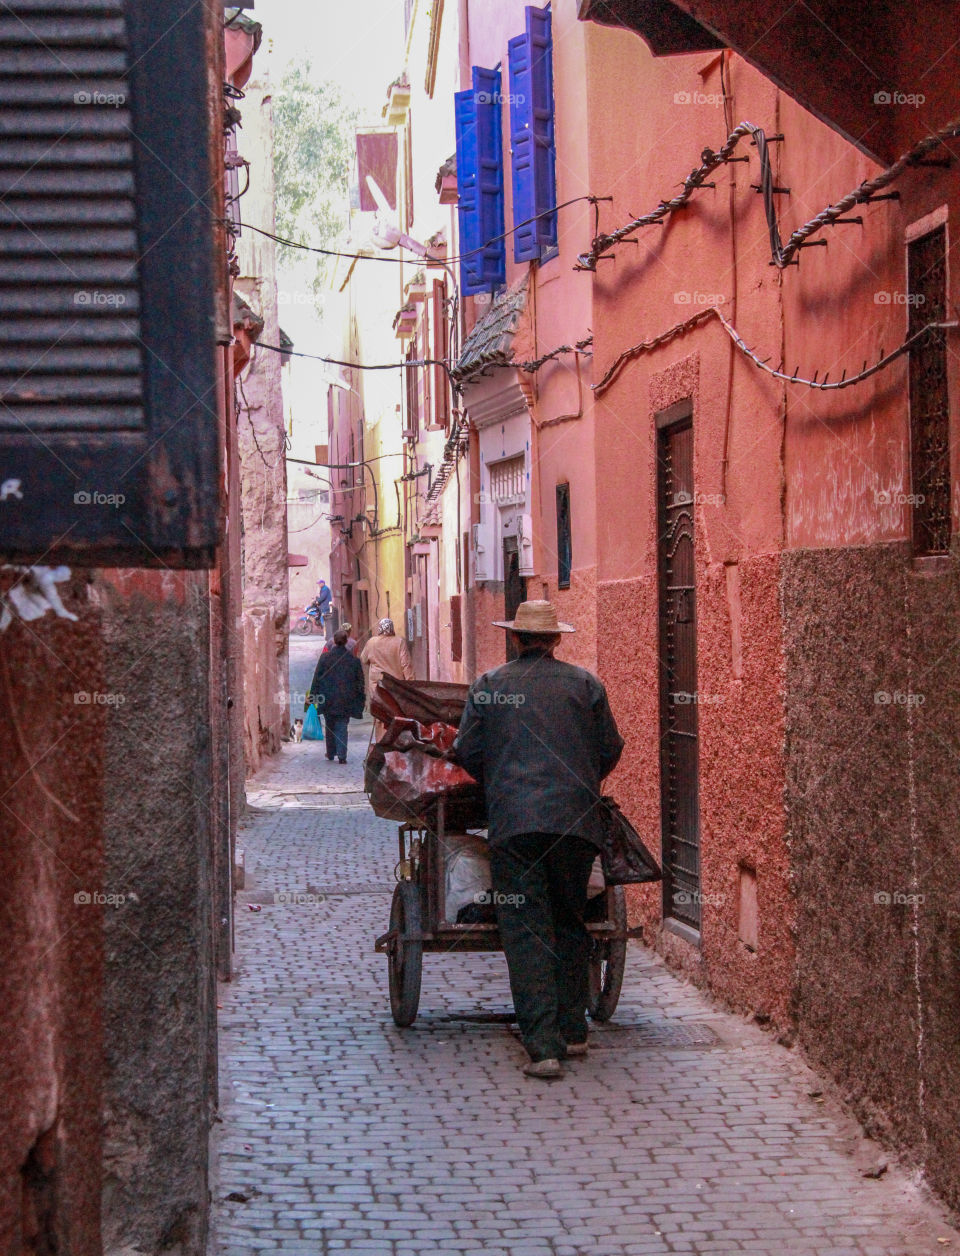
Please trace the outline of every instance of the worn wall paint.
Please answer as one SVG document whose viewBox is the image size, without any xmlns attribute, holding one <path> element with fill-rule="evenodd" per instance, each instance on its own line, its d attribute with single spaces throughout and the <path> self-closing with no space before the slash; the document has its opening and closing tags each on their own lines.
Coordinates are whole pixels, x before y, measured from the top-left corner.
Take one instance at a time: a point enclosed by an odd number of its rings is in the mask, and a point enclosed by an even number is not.
<svg viewBox="0 0 960 1256">
<path fill-rule="evenodd" d="M 67 609 L 81 617 L 76 624 L 48 615 L 28 625 L 15 621 L 0 638 L 0 950 L 7 959 L 0 967 L 0 1000 L 4 1009 L 4 1068 L 0 1089 L 4 1134 L 0 1142 L 0 1247 L 5 1252 L 68 1250 L 78 1256 L 99 1256 L 101 1055 L 103 1039 L 99 993 L 103 982 L 101 936 L 105 906 L 74 897 L 106 893 L 101 835 L 103 738 L 107 709 L 96 696 L 106 692 L 98 618 L 88 601 L 84 577 L 59 587 Z M 15 578 L 9 571 L 0 575 L 5 587 Z M 91 695 L 91 702 L 75 701 L 74 694 Z"/>
<path fill-rule="evenodd" d="M 282 390 L 282 358 L 277 352 L 254 346 L 251 361 L 240 377 L 238 430 L 243 536 L 244 744 L 247 774 L 255 773 L 263 757 L 277 753 L 288 730 L 287 687 L 289 634 L 286 444 Z M 244 200 L 244 220 L 267 231 L 275 231 L 275 192 L 272 173 L 273 116 L 269 85 L 257 76 L 246 83 L 241 137 L 244 155 L 258 172 Z M 235 288 L 263 319 L 261 339 L 266 346 L 281 343 L 276 270 L 276 245 L 272 239 L 251 231 L 241 235 L 237 248 L 241 272 Z"/>
<path fill-rule="evenodd" d="M 103 1227 L 107 1250 L 158 1252 L 177 1243 L 184 1254 L 202 1252 L 206 1230 L 206 1147 L 215 1098 L 216 1049 L 214 895 L 216 797 L 213 787 L 209 669 L 209 611 L 206 573 L 167 573 L 157 576 L 152 598 L 139 580 L 135 592 L 105 573 L 95 587 L 104 625 L 105 686 L 125 699 L 109 712 L 105 727 L 104 798 L 105 884 L 127 901 L 104 917 L 106 1069 Z M 178 588 L 176 598 L 164 598 L 162 584 L 172 579 Z"/>
<path fill-rule="evenodd" d="M 783 570 L 784 634 L 787 667 L 786 727 L 789 767 L 786 796 L 797 903 L 797 1015 L 801 1042 L 817 1064 L 830 1069 L 872 1132 L 895 1139 L 953 1206 L 960 1204 L 960 1136 L 956 1119 L 956 1046 L 960 1032 L 960 857 L 956 841 L 956 777 L 953 757 L 960 739 L 960 678 L 955 649 L 960 600 L 957 557 L 942 575 L 915 572 L 904 545 L 883 545 L 845 550 L 801 551 L 785 556 Z"/>
</svg>

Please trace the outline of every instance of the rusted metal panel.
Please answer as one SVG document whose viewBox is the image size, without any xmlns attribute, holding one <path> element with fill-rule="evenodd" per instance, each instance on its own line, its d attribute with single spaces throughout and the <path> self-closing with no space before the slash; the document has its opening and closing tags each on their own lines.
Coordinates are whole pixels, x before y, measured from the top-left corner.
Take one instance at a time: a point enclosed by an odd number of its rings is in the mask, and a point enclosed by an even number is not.
<svg viewBox="0 0 960 1256">
<path fill-rule="evenodd" d="M 693 427 L 689 415 L 658 431 L 658 541 L 661 739 L 661 801 L 664 884 L 664 914 L 700 930 L 700 849 L 696 610 L 694 524 Z"/>
<path fill-rule="evenodd" d="M 211 133 L 207 62 L 213 9 L 182 0 L 156 7 L 127 0 L 9 0 L 0 16 L 0 536 L 0 557 L 79 565 L 208 566 L 217 540 L 219 491 L 212 223 L 220 211 L 219 189 L 209 181 Z"/>
</svg>

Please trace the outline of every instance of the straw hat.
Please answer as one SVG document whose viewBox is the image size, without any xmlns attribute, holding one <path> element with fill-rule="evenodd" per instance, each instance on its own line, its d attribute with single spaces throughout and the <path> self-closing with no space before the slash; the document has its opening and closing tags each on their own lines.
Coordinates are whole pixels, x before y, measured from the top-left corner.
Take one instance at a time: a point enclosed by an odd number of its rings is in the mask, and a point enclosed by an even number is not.
<svg viewBox="0 0 960 1256">
<path fill-rule="evenodd" d="M 519 604 L 514 621 L 494 621 L 493 626 L 512 630 L 519 633 L 526 633 L 548 635 L 575 632 L 575 627 L 558 621 L 554 606 L 548 600 L 530 600 Z"/>
</svg>

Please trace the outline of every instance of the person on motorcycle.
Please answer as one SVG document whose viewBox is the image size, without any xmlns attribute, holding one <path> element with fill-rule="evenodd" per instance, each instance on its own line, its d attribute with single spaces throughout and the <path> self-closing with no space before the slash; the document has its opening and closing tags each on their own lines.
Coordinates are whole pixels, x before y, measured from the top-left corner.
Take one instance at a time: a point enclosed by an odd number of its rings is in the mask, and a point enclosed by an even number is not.
<svg viewBox="0 0 960 1256">
<path fill-rule="evenodd" d="M 311 605 L 316 607 L 321 618 L 325 618 L 330 612 L 332 601 L 332 591 L 321 577 L 317 582 L 317 592 Z"/>
</svg>

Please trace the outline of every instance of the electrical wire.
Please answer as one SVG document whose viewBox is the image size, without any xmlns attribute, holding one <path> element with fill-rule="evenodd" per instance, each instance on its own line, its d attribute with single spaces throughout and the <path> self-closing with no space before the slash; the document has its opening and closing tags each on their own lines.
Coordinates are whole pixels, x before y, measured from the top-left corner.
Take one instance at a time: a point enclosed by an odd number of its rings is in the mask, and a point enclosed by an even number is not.
<svg viewBox="0 0 960 1256">
<path fill-rule="evenodd" d="M 287 247 L 348 260 L 369 260 L 403 265 L 410 264 L 409 259 L 400 257 L 386 257 L 364 253 L 353 253 L 306 244 L 278 236 L 266 230 L 241 221 L 240 228 L 251 230 Z M 470 258 L 484 252 L 493 245 L 505 240 L 521 228 L 546 217 L 552 216 L 559 210 L 580 202 L 589 202 L 595 204 L 600 201 L 610 201 L 613 197 L 597 197 L 590 194 L 573 198 L 518 223 L 500 235 L 493 237 L 476 248 L 450 258 L 435 259 L 449 265 Z M 429 257 L 421 258 L 416 254 L 418 260 L 429 261 Z"/>
<path fill-rule="evenodd" d="M 769 141 L 763 129 L 745 120 L 733 129 L 719 151 L 705 148 L 701 155 L 701 164 L 691 172 L 683 182 L 683 190 L 671 199 L 660 203 L 656 209 L 631 221 L 613 232 L 597 234 L 589 252 L 579 255 L 576 269 L 595 271 L 597 261 L 613 256 L 610 249 L 629 237 L 638 228 L 659 223 L 688 203 L 694 192 L 708 185 L 707 178 L 718 166 L 731 160 L 733 152 L 742 139 L 750 135 L 757 148 L 761 164 L 760 190 L 763 196 L 773 264 L 781 269 L 793 263 L 794 255 L 800 248 L 807 247 L 809 238 L 828 225 L 832 225 L 854 206 L 868 202 L 912 166 L 919 164 L 934 149 L 960 135 L 960 117 L 918 142 L 889 168 L 873 178 L 865 180 L 838 201 L 828 206 L 792 233 L 784 246 L 781 240 L 773 198 L 776 192 L 769 160 Z"/>
<path fill-rule="evenodd" d="M 625 365 L 713 318 L 717 319 L 726 333 L 741 352 L 760 369 L 775 378 L 821 391 L 838 391 L 860 383 L 885 369 L 912 348 L 914 344 L 932 332 L 958 328 L 960 323 L 937 322 L 926 325 L 911 335 L 894 351 L 881 357 L 872 367 L 865 367 L 855 375 L 847 377 L 845 370 L 839 380 L 829 383 L 829 371 L 822 380 L 818 380 L 819 371 L 815 372 L 812 379 L 799 375 L 799 369 L 793 374 L 785 373 L 780 367 L 774 368 L 769 365 L 769 359 L 761 359 L 745 342 L 733 326 L 723 316 L 717 308 L 711 306 L 702 310 L 650 340 L 642 342 L 624 351 L 616 358 L 602 378 L 590 388 L 600 397 L 616 380 Z"/>
<path fill-rule="evenodd" d="M 333 358 L 321 355 L 292 350 L 258 341 L 256 346 L 275 352 L 291 356 L 321 361 L 329 364 L 341 366 L 359 370 L 388 370 L 412 367 L 441 366 L 452 379 L 449 364 L 443 360 L 434 359 L 407 360 L 397 363 L 373 364 L 362 364 Z"/>
</svg>

